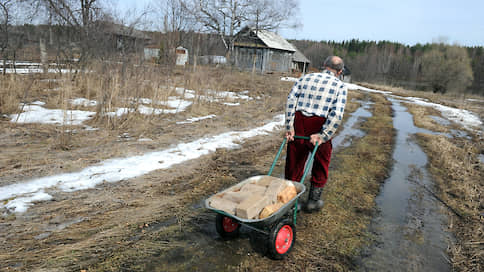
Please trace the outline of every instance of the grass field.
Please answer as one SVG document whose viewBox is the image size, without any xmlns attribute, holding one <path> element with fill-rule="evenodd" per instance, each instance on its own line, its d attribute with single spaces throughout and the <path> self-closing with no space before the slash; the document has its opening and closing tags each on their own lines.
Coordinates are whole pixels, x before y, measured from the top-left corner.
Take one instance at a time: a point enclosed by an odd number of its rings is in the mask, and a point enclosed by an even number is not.
<svg viewBox="0 0 484 272">
<path fill-rule="evenodd" d="M 325 206 L 321 213 L 299 214 L 297 226 L 297 244 L 290 256 L 279 263 L 266 258 L 252 235 L 246 232 L 237 241 L 224 241 L 218 238 L 214 229 L 214 215 L 201 207 L 200 202 L 214 193 L 251 176 L 266 174 L 282 139 L 283 130 L 276 130 L 240 141 L 241 147 L 233 149 L 221 148 L 195 159 L 139 176 L 114 182 L 104 182 L 92 188 L 70 192 L 53 186 L 44 190 L 53 197 L 49 200 L 33 202 L 24 213 L 16 213 L 5 208 L 15 197 L 4 199 L 0 224 L 0 266 L 12 271 L 168 271 L 212 269 L 218 271 L 265 271 L 283 268 L 290 271 L 345 271 L 357 269 L 356 261 L 361 251 L 373 241 L 367 227 L 374 214 L 375 198 L 390 169 L 395 133 L 393 129 L 391 103 L 385 95 L 350 90 L 345 120 L 360 106 L 360 101 L 372 101 L 371 117 L 357 124 L 366 134 L 333 155 L 328 184 L 324 192 Z M 68 172 L 74 173 L 112 158 L 130 157 L 170 148 L 205 137 L 262 126 L 284 111 L 286 97 L 293 83 L 279 80 L 281 75 L 258 75 L 227 69 L 206 68 L 168 69 L 162 67 L 95 63 L 82 73 L 37 75 L 6 75 L 0 82 L 0 148 L 0 186 L 4 187 L 38 178 Z M 439 189 L 436 193 L 462 217 L 454 215 L 449 224 L 457 239 L 451 250 L 454 269 L 479 271 L 483 263 L 482 238 L 482 193 L 483 167 L 476 157 L 484 152 L 481 135 L 469 131 L 470 139 L 449 139 L 442 136 L 418 135 L 420 142 L 430 158 L 429 167 Z M 41 107 L 48 110 L 61 109 L 68 118 L 71 110 L 90 111 L 93 115 L 81 125 L 70 126 L 67 119 L 57 124 L 22 123 L 11 119 L 37 101 L 45 102 Z M 390 89 L 399 95 L 426 97 L 433 102 L 470 110 L 483 117 L 482 104 L 453 96 L 440 96 L 378 86 L 378 89 Z M 410 106 L 416 125 L 432 130 L 445 132 L 456 127 L 441 125 L 427 116 L 440 114 L 430 107 Z M 70 101 L 79 98 L 97 103 L 75 104 Z M 275 173 L 283 173 L 284 161 L 276 165 Z M 123 115 L 113 114 L 120 109 L 127 109 Z M 208 117 L 197 122 L 194 117 Z"/>
</svg>

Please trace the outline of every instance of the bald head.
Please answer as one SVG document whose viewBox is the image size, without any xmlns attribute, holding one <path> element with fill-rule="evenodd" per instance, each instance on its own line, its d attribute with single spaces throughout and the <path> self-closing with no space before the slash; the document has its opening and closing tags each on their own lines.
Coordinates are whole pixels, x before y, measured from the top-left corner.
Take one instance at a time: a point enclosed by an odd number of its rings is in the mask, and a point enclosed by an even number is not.
<svg viewBox="0 0 484 272">
<path fill-rule="evenodd" d="M 328 56 L 324 62 L 324 66 L 325 68 L 329 68 L 334 70 L 337 72 L 339 72 L 343 70 L 344 64 L 343 60 L 340 57 L 336 56 Z"/>
</svg>

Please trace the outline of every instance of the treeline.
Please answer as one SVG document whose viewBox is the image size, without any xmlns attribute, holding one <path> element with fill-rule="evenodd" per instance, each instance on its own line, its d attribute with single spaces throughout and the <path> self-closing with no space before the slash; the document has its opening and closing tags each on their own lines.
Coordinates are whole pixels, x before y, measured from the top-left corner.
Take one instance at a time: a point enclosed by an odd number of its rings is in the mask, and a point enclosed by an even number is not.
<svg viewBox="0 0 484 272">
<path fill-rule="evenodd" d="M 350 70 L 354 81 L 361 81 L 375 83 L 388 84 L 421 90 L 430 90 L 436 92 L 466 92 L 484 95 L 484 47 L 465 47 L 440 43 L 409 46 L 398 43 L 385 41 L 378 42 L 353 39 L 345 42 L 296 40 L 290 41 L 307 57 L 312 61 L 311 67 L 320 68 L 324 60 L 324 56 L 333 55 L 341 56 Z"/>
</svg>

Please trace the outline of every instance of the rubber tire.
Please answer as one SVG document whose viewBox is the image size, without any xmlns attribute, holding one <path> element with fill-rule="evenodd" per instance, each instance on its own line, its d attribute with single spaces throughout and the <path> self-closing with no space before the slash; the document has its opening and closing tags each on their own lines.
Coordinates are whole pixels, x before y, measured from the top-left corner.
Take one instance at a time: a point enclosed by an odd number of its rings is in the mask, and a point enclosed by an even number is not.
<svg viewBox="0 0 484 272">
<path fill-rule="evenodd" d="M 277 260 L 280 260 L 284 258 L 289 254 L 293 247 L 295 243 L 296 239 L 296 230 L 294 225 L 292 221 L 288 219 L 284 219 L 272 228 L 270 233 L 268 249 L 270 258 Z M 282 252 L 278 252 L 276 245 L 278 233 L 282 230 L 287 233 L 289 231 L 288 235 L 292 236 L 288 249 L 287 249 Z"/>
<path fill-rule="evenodd" d="M 225 239 L 238 237 L 239 236 L 241 224 L 239 223 L 235 220 L 229 217 L 225 216 L 221 214 L 217 214 L 216 217 L 216 229 L 220 236 Z M 235 229 L 233 230 L 227 231 L 227 230 L 224 226 L 224 220 L 229 220 L 233 222 L 233 223 L 237 225 Z"/>
</svg>

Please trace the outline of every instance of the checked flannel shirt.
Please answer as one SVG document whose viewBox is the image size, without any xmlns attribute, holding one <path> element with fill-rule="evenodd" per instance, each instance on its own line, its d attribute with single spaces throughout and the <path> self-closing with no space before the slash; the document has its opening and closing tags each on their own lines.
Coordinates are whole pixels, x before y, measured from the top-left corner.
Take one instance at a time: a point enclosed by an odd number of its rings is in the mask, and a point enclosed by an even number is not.
<svg viewBox="0 0 484 272">
<path fill-rule="evenodd" d="M 286 127 L 287 131 L 294 131 L 294 120 L 295 112 L 299 111 L 306 116 L 318 116 L 326 118 L 326 122 L 323 125 L 320 132 L 321 139 L 325 142 L 329 141 L 332 137 L 341 123 L 343 117 L 347 96 L 347 86 L 329 70 L 322 71 L 324 72 L 308 74 L 300 78 L 295 84 L 289 93 L 286 108 Z"/>
</svg>

